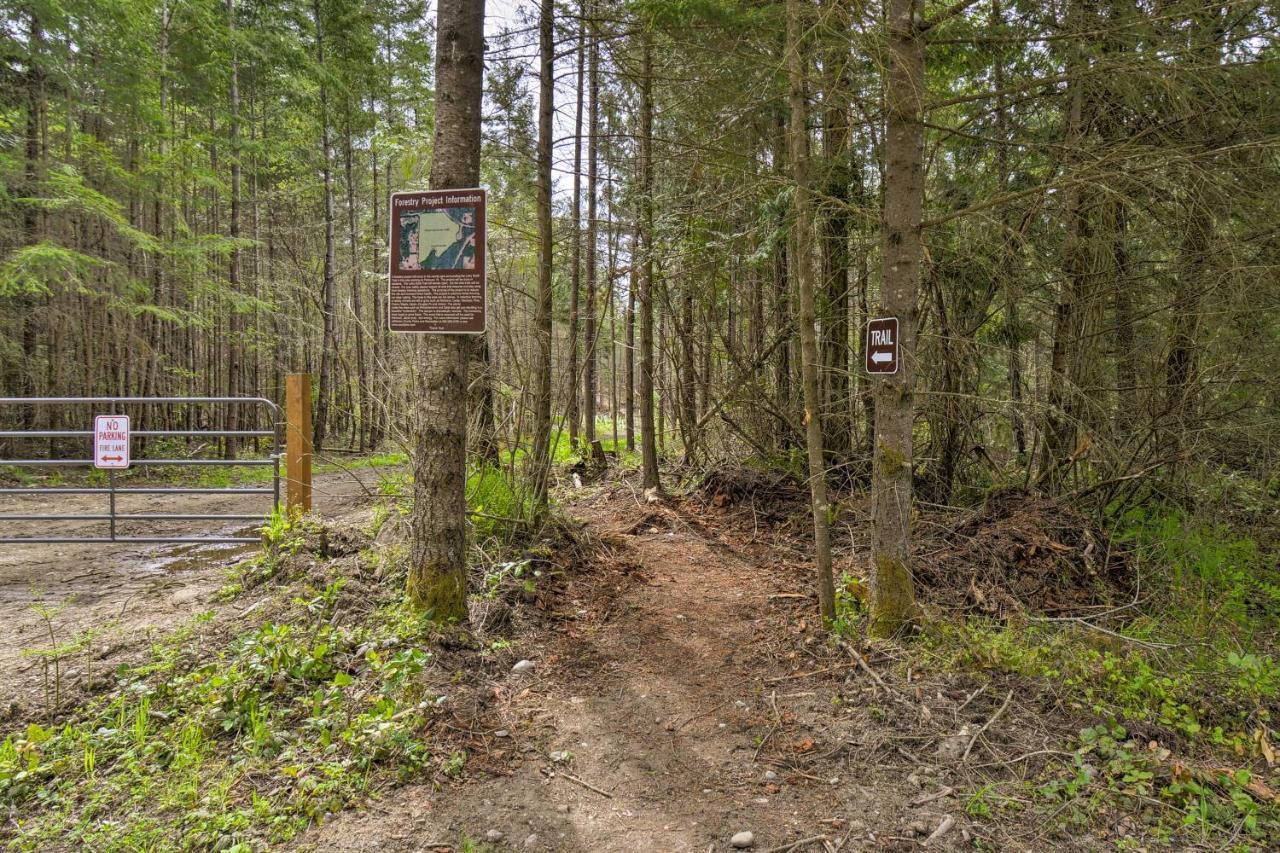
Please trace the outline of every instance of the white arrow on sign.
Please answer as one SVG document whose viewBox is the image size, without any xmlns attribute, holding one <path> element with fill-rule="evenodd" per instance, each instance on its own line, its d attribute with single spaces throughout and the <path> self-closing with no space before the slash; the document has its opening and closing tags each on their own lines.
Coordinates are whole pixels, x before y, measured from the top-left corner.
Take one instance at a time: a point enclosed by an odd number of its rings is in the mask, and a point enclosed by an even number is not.
<svg viewBox="0 0 1280 853">
<path fill-rule="evenodd" d="M 893 355 L 888 352 L 879 351 L 877 352 L 873 352 L 871 356 L 871 360 L 876 363 L 886 363 L 893 360 Z"/>
</svg>

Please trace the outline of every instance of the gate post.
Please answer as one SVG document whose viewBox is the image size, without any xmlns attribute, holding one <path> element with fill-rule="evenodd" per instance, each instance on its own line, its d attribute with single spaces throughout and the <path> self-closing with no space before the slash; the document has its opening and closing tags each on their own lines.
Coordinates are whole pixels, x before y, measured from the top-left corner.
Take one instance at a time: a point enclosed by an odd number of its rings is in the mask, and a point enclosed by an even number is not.
<svg viewBox="0 0 1280 853">
<path fill-rule="evenodd" d="M 313 454 L 311 412 L 311 378 L 309 373 L 286 375 L 286 506 L 289 511 L 309 512 L 312 507 L 312 458 Z"/>
</svg>

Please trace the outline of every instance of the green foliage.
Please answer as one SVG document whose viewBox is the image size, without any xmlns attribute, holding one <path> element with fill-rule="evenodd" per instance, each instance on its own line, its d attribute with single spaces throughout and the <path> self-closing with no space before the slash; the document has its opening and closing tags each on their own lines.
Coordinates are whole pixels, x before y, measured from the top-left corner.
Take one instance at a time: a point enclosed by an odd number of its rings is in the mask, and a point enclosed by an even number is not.
<svg viewBox="0 0 1280 853">
<path fill-rule="evenodd" d="M 519 529 L 531 510 L 529 498 L 517 484 L 513 483 L 507 471 L 489 465 L 485 465 L 472 470 L 467 479 L 466 489 L 467 501 L 472 513 L 472 521 L 476 536 L 480 539 L 495 537 L 506 539 Z"/>
<path fill-rule="evenodd" d="M 425 721 L 442 700 L 422 680 L 432 654 L 423 646 L 427 628 L 419 613 L 390 603 L 359 624 L 336 627 L 331 620 L 345 580 L 335 577 L 324 588 L 305 592 L 295 600 L 292 622 L 272 621 L 245 632 L 222 647 L 210 646 L 207 637 L 187 629 L 157 646 L 149 663 L 119 671 L 117 688 L 54 729 L 32 724 L 0 740 L 0 807 L 19 817 L 10 834 L 17 849 L 47 849 L 52 844 L 81 844 L 94 849 L 256 849 L 281 842 L 364 793 L 375 778 L 403 778 L 435 766 L 446 776 L 463 773 L 465 754 L 435 754 L 422 734 Z M 250 780 L 271 776 L 273 784 L 263 789 Z"/>
<path fill-rule="evenodd" d="M 1248 770 L 1199 769 L 1173 759 L 1169 750 L 1151 744 L 1144 746 L 1121 725 L 1109 724 L 1082 729 L 1069 763 L 1037 790 L 1039 800 L 1046 805 L 1052 820 L 1062 827 L 1085 826 L 1116 801 L 1131 803 L 1130 808 L 1145 818 L 1154 834 L 1170 842 L 1190 831 L 1199 843 L 1211 843 L 1213 839 L 1241 834 L 1255 842 L 1280 843 L 1280 805 L 1253 796 L 1248 789 L 1254 778 Z M 1165 806 L 1159 810 L 1147 809 L 1147 802 Z"/>
<path fill-rule="evenodd" d="M 829 629 L 838 636 L 850 638 L 855 636 L 859 630 L 866 615 L 866 603 L 867 591 L 862 580 L 847 573 L 842 573 L 835 588 L 835 603 L 836 617 Z"/>
<path fill-rule="evenodd" d="M 0 297 L 49 295 L 57 288 L 69 284 L 76 288 L 84 287 L 89 272 L 105 263 L 99 258 L 46 241 L 42 241 L 15 250 L 0 263 Z"/>
</svg>

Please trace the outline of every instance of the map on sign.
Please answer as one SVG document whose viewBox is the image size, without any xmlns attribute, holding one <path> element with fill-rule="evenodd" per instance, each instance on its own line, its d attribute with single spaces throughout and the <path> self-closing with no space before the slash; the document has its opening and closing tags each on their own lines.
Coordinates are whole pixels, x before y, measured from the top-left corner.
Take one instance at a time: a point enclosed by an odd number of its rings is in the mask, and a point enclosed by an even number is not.
<svg viewBox="0 0 1280 853">
<path fill-rule="evenodd" d="M 126 469 L 130 467 L 130 423 L 128 415 L 100 415 L 95 417 L 93 459 L 94 467 L 100 469 Z"/>
<path fill-rule="evenodd" d="M 451 207 L 401 216 L 400 222 L 400 270 L 431 270 L 474 269 L 476 258 L 475 246 L 476 238 L 475 211 L 473 207 Z"/>
</svg>

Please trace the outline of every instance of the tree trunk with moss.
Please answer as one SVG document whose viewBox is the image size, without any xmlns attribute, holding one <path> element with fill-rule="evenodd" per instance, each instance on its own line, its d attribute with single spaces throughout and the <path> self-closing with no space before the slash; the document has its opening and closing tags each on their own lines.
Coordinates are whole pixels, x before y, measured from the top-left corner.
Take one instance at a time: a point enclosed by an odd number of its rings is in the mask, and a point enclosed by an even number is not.
<svg viewBox="0 0 1280 853">
<path fill-rule="evenodd" d="M 916 323 L 922 252 L 921 229 L 924 182 L 922 113 L 924 78 L 924 41 L 919 22 L 920 0 L 888 0 L 887 9 L 889 64 L 886 97 L 887 119 L 880 316 L 893 316 L 899 318 L 899 372 L 875 378 L 875 441 L 873 459 L 873 512 L 870 633 L 875 636 L 891 636 L 913 617 L 915 608 L 911 563 L 912 480 Z"/>
<path fill-rule="evenodd" d="M 407 592 L 411 601 L 441 622 L 464 622 L 467 617 L 466 586 L 466 548 L 465 459 L 467 416 L 467 373 L 470 339 L 464 335 L 425 335 L 419 350 L 415 428 L 413 545 Z M 434 156 L 429 181 L 433 189 L 475 187 L 479 182 L 484 4 L 483 0 L 441 0 L 438 6 Z"/>
</svg>

